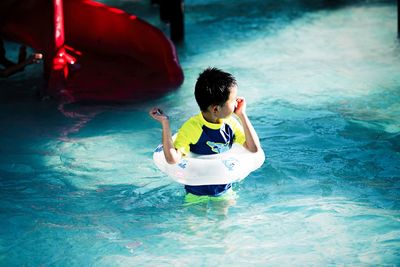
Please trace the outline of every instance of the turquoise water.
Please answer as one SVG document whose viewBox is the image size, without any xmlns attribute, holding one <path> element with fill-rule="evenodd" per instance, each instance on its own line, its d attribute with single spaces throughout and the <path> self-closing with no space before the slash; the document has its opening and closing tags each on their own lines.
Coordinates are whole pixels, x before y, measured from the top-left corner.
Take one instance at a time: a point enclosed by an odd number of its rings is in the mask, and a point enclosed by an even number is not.
<svg viewBox="0 0 400 267">
<path fill-rule="evenodd" d="M 182 88 L 160 99 L 123 105 L 60 105 L 51 101 L 40 101 L 35 96 L 40 83 L 40 66 L 29 66 L 27 70 L 7 80 L 0 80 L 0 266 L 322 266 L 398 266 L 400 259 L 400 49 L 396 26 L 396 7 L 393 2 L 346 4 L 325 8 L 317 1 L 275 4 L 253 1 L 192 0 L 186 2 L 186 41 L 177 48 L 186 78 Z M 173 131 L 198 110 L 192 92 L 198 73 L 207 66 L 217 66 L 233 73 L 238 79 L 239 93 L 248 100 L 248 114 L 258 133 L 267 157 L 265 164 L 241 183 L 234 185 L 238 198 L 229 202 L 212 202 L 185 206 L 183 188 L 157 170 L 152 161 L 152 150 L 160 143 L 161 127 L 146 114 L 156 104 L 170 114 Z M 142 3 L 120 0 L 118 5 L 132 11 L 136 8 L 155 24 L 159 23 L 154 9 Z M 15 56 L 18 46 L 8 42 L 10 55 Z M 158 25 L 167 33 L 167 26 Z"/>
</svg>

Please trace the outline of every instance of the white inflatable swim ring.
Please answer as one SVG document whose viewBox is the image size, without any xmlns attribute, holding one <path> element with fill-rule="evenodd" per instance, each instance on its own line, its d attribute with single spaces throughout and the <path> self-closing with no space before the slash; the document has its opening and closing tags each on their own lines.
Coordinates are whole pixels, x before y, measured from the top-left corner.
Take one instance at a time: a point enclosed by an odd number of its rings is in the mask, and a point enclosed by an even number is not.
<svg viewBox="0 0 400 267">
<path fill-rule="evenodd" d="M 163 146 L 161 143 L 154 152 L 153 157 L 156 166 L 163 172 L 179 183 L 187 185 L 201 185 L 226 184 L 240 181 L 249 175 L 253 171 L 261 167 L 265 159 L 264 153 L 262 149 L 256 153 L 249 152 L 241 145 L 237 144 L 233 144 L 232 148 L 228 151 L 220 154 L 208 155 L 201 155 L 191 154 L 183 158 L 176 164 L 168 164 L 163 153 Z"/>
</svg>

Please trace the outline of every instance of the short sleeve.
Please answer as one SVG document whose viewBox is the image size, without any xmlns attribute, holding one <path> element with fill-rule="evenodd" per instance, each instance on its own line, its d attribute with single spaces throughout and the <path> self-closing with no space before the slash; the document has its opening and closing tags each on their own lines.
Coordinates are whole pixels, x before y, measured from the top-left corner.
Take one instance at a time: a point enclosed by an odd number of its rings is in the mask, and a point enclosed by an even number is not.
<svg viewBox="0 0 400 267">
<path fill-rule="evenodd" d="M 238 119 L 235 115 L 231 115 L 227 123 L 230 125 L 234 133 L 234 143 L 238 143 L 242 145 L 244 144 L 246 140 L 243 128 L 240 122 L 239 121 L 239 117 Z"/>
<path fill-rule="evenodd" d="M 202 130 L 199 126 L 195 119 L 191 118 L 183 124 L 181 128 L 178 131 L 176 137 L 174 141 L 174 146 L 177 150 L 181 151 L 183 155 L 187 155 L 190 151 L 190 144 L 193 144 L 198 143 L 197 142 L 200 137 Z"/>
</svg>

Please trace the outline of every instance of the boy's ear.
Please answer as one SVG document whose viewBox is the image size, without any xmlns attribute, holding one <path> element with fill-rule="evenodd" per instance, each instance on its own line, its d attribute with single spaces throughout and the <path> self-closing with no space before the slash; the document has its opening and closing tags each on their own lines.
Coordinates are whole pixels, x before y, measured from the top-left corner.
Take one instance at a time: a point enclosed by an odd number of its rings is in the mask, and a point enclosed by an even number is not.
<svg viewBox="0 0 400 267">
<path fill-rule="evenodd" d="M 220 108 L 219 105 L 212 105 L 211 108 L 212 112 L 214 113 L 218 112 Z"/>
</svg>

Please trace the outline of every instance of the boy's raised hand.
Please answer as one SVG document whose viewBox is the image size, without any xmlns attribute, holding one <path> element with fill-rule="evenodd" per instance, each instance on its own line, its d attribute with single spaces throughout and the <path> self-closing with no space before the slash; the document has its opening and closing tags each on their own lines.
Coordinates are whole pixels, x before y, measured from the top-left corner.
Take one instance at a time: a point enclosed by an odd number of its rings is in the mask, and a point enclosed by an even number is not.
<svg viewBox="0 0 400 267">
<path fill-rule="evenodd" d="M 155 107 L 150 110 L 149 115 L 159 122 L 168 121 L 169 118 L 168 117 L 161 109 Z"/>
<path fill-rule="evenodd" d="M 245 114 L 246 110 L 246 101 L 244 97 L 237 97 L 236 101 L 237 103 L 234 113 L 239 116 L 243 114 Z"/>
</svg>

